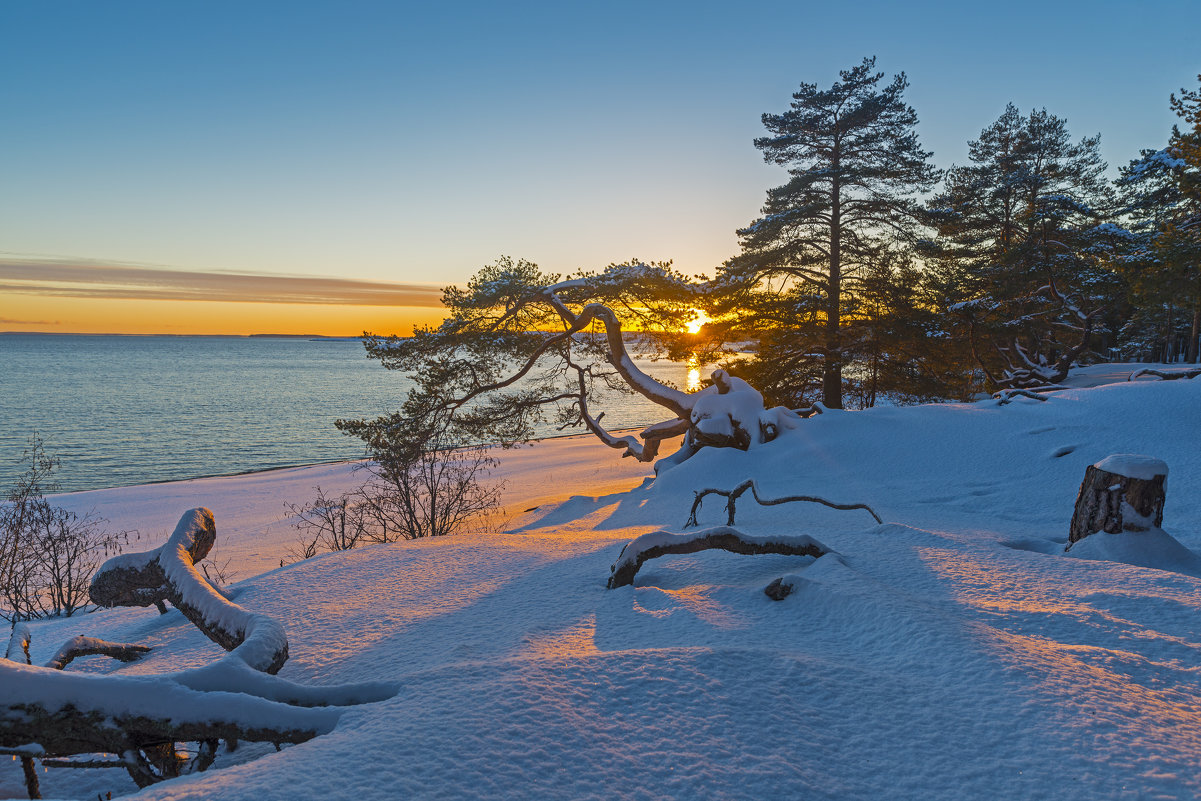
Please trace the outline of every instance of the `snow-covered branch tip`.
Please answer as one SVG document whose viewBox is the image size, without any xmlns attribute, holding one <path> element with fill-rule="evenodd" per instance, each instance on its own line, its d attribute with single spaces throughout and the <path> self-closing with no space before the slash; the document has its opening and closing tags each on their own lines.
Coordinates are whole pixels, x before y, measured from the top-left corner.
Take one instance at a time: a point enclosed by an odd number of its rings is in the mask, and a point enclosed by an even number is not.
<svg viewBox="0 0 1201 801">
<path fill-rule="evenodd" d="M 674 533 L 662 530 L 640 536 L 626 545 L 613 565 L 607 587 L 611 589 L 631 585 L 641 566 L 648 560 L 667 555 L 684 555 L 712 549 L 717 549 L 745 555 L 772 554 L 819 557 L 833 551 L 808 535 L 784 536 L 761 536 L 749 535 L 727 525 L 685 533 Z"/>
<path fill-rule="evenodd" d="M 1045 392 L 1056 391 L 1065 388 L 1061 387 L 1045 387 L 1038 389 L 1009 389 L 994 393 L 993 398 L 997 400 L 997 406 L 1003 406 L 1008 404 L 1019 397 L 1025 397 L 1044 402 L 1048 399 L 1045 394 L 1040 394 L 1040 392 Z"/>
<path fill-rule="evenodd" d="M 62 670 L 75 659 L 83 656 L 100 655 L 109 657 L 125 663 L 136 661 L 152 650 L 149 646 L 126 643 L 116 643 L 80 635 L 74 637 L 62 646 L 46 666 L 51 669 Z"/>
<path fill-rule="evenodd" d="M 736 500 L 750 488 L 753 497 L 760 506 L 771 506 L 794 502 L 805 502 L 816 503 L 838 510 L 849 510 L 862 509 L 868 511 L 879 525 L 883 522 L 879 515 L 868 505 L 860 503 L 846 504 L 836 503 L 820 497 L 799 495 L 776 498 L 764 498 L 760 496 L 756 482 L 752 479 L 748 479 L 729 491 L 713 488 L 707 488 L 696 492 L 689 516 L 683 527 L 688 528 L 698 526 L 697 513 L 701 507 L 704 497 L 711 494 L 719 495 L 727 498 L 727 526 L 733 526 L 735 522 Z"/>
<path fill-rule="evenodd" d="M 1133 381 L 1142 376 L 1147 375 L 1157 377 L 1163 380 L 1192 379 L 1201 374 L 1201 369 L 1193 369 L 1170 371 L 1163 371 L 1150 368 L 1142 368 L 1131 373 L 1126 381 Z"/>
</svg>

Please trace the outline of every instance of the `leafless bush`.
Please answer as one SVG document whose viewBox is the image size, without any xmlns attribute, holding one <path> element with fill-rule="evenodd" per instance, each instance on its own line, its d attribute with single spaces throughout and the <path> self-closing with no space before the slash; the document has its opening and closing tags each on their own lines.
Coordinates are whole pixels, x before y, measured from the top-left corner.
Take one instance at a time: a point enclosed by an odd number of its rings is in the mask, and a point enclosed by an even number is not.
<svg viewBox="0 0 1201 801">
<path fill-rule="evenodd" d="M 409 459 L 377 462 L 366 466 L 370 476 L 359 492 L 372 523 L 373 541 L 386 542 L 448 535 L 460 529 L 469 521 L 495 510 L 499 505 L 503 483 L 484 484 L 479 479 L 498 463 L 483 446 L 452 449 L 425 449 Z"/>
<path fill-rule="evenodd" d="M 354 549 L 361 541 L 369 540 L 367 528 L 370 524 L 364 513 L 364 505 L 359 498 L 362 489 L 336 497 L 328 497 L 321 487 L 315 487 L 316 497 L 302 505 L 285 504 L 285 508 L 296 518 L 293 524 L 299 534 L 297 545 L 289 552 L 294 561 L 310 558 L 324 551 L 338 551 Z"/>
<path fill-rule="evenodd" d="M 314 499 L 303 505 L 284 505 L 295 518 L 293 524 L 299 533 L 298 543 L 288 553 L 293 561 L 310 558 L 322 552 L 348 550 L 365 543 L 386 543 L 452 534 L 471 521 L 486 518 L 498 508 L 503 485 L 499 483 L 482 484 L 481 479 L 496 462 L 482 446 L 453 449 L 420 449 L 401 458 L 376 461 L 364 466 L 368 477 L 360 487 L 335 497 L 329 496 L 318 486 Z"/>
<path fill-rule="evenodd" d="M 88 588 L 92 575 L 103 561 L 119 551 L 128 537 L 128 532 L 109 532 L 103 527 L 106 521 L 92 514 L 82 515 L 52 506 L 44 496 L 59 489 L 52 476 L 59 460 L 46 454 L 41 439 L 35 436 L 21 458 L 28 466 L 8 493 L 0 511 L 0 616 L 12 621 L 58 615 L 69 616 L 88 603 Z"/>
</svg>

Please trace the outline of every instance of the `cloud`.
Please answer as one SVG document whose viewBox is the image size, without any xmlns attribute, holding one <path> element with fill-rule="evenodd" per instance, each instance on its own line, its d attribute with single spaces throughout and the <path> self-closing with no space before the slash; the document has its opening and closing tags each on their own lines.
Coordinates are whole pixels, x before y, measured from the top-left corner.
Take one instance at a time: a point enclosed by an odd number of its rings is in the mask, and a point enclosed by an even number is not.
<svg viewBox="0 0 1201 801">
<path fill-rule="evenodd" d="M 10 318 L 0 317 L 0 324 L 5 325 L 13 324 L 24 325 L 58 325 L 61 321 L 31 320 L 18 319 Z"/>
<path fill-rule="evenodd" d="M 441 290 L 433 286 L 337 278 L 225 272 L 193 271 L 86 261 L 0 257 L 0 294 L 29 294 L 45 296 L 104 299 L 177 300 L 308 304 L 440 307 Z"/>
</svg>

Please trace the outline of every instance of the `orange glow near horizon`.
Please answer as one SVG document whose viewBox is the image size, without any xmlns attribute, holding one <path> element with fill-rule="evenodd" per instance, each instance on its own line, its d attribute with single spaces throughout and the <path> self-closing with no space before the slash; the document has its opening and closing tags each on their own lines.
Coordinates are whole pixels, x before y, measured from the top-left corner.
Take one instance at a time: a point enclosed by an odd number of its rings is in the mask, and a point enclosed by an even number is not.
<svg viewBox="0 0 1201 801">
<path fill-rule="evenodd" d="M 693 309 L 694 318 L 686 325 L 687 332 L 691 334 L 695 334 L 699 332 L 702 326 L 711 321 L 711 318 L 704 311 Z"/>
<path fill-rule="evenodd" d="M 0 299 L 0 330 L 41 333 L 217 335 L 284 334 L 294 335 L 357 336 L 365 332 L 410 335 L 414 326 L 436 324 L 444 318 L 443 309 L 425 307 L 175 300 L 111 299 L 9 295 Z"/>
</svg>

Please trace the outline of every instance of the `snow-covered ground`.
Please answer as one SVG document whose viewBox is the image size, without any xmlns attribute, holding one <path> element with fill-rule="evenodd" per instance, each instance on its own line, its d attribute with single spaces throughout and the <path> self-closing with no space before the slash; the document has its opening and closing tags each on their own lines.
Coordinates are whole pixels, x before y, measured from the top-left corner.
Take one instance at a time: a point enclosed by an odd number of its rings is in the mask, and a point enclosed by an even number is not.
<svg viewBox="0 0 1201 801">
<path fill-rule="evenodd" d="M 1189 799 L 1201 796 L 1201 582 L 1195 552 L 1201 552 L 1201 380 L 1118 383 L 997 405 L 994 401 L 823 414 L 753 452 L 707 450 L 650 482 L 651 471 L 588 438 L 559 439 L 501 454 L 508 518 L 499 531 L 360 549 L 277 568 L 293 537 L 281 505 L 306 500 L 314 484 L 334 491 L 355 481 L 348 464 L 67 495 L 62 501 L 143 533 L 139 550 L 159 546 L 185 509 L 203 504 L 216 513 L 219 556 L 235 561 L 237 603 L 282 621 L 292 645 L 282 677 L 317 684 L 375 680 L 399 681 L 397 697 L 347 711 L 333 733 L 282 750 L 244 745 L 207 772 L 145 789 L 138 798 L 181 799 L 733 799 L 772 797 L 816 799 Z M 605 589 L 610 567 L 627 541 L 658 528 L 681 531 L 697 488 L 732 486 L 753 477 L 766 495 L 805 494 L 872 506 L 886 522 L 877 526 L 866 511 L 839 512 L 809 503 L 757 508 L 747 494 L 739 501 L 737 526 L 752 535 L 810 535 L 838 554 L 819 558 L 710 552 L 648 561 L 630 588 Z M 1164 530 L 1191 551 L 1148 540 L 1146 568 L 1105 559 L 1130 555 L 1131 533 L 1095 545 L 1077 559 L 1062 552 L 1084 467 L 1114 453 L 1146 454 L 1169 464 Z M 222 653 L 178 614 L 121 608 L 33 626 L 33 657 L 43 663 L 68 636 L 84 634 L 154 646 L 151 656 L 127 667 L 89 657 L 68 670 L 149 674 L 209 662 Z M 79 798 L 135 790 L 122 771 L 51 770 L 41 778 L 44 795 Z M 6 761 L 0 771 L 0 797 L 22 797 L 21 771 Z M 702 527 L 725 523 L 721 498 L 708 497 L 698 517 Z M 776 603 L 762 589 L 788 575 L 796 592 Z"/>
</svg>

